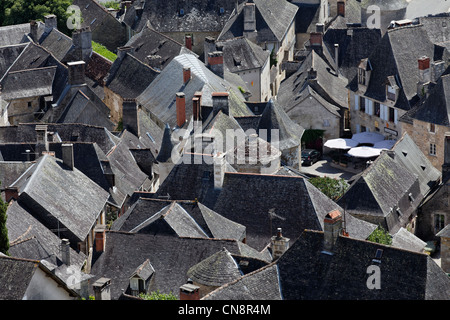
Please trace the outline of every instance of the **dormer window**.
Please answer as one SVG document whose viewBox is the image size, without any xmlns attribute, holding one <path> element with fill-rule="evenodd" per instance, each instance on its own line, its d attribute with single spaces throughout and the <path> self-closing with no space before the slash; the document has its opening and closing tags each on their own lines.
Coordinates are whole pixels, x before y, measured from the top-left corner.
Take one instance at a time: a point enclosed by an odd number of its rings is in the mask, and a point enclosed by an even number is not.
<svg viewBox="0 0 450 320">
<path fill-rule="evenodd" d="M 396 100 L 396 93 L 395 89 L 388 85 L 387 88 L 387 100 L 394 101 Z"/>
<path fill-rule="evenodd" d="M 136 268 L 132 274 L 129 279 L 129 286 L 131 295 L 135 296 L 139 296 L 141 293 L 145 294 L 148 292 L 148 288 L 150 280 L 155 271 L 148 259 L 146 261 Z"/>
<path fill-rule="evenodd" d="M 399 86 L 400 88 L 399 82 L 397 76 L 389 76 L 388 78 L 387 76 L 386 87 L 386 100 L 395 102 L 398 94 Z"/>
<path fill-rule="evenodd" d="M 366 81 L 366 73 L 364 69 L 360 68 L 358 70 L 358 83 L 361 84 L 365 85 Z"/>
<path fill-rule="evenodd" d="M 367 58 L 361 60 L 358 66 L 358 84 L 360 85 L 367 86 L 370 78 L 370 74 L 372 70 L 372 67 L 370 62 Z"/>
</svg>

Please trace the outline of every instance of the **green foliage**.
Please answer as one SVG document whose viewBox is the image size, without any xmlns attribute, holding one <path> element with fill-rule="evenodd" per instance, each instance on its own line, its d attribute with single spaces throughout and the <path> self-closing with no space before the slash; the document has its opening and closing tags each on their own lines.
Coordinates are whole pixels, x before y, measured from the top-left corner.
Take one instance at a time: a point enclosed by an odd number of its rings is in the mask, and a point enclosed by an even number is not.
<svg viewBox="0 0 450 320">
<path fill-rule="evenodd" d="M 274 46 L 271 52 L 270 57 L 270 67 L 274 66 L 275 64 L 275 67 L 278 63 L 277 57 L 275 51 L 275 46 Z"/>
<path fill-rule="evenodd" d="M 390 234 L 383 228 L 380 226 L 378 226 L 374 231 L 368 238 L 367 240 L 373 242 L 386 245 L 391 245 L 392 243 L 392 238 Z"/>
<path fill-rule="evenodd" d="M 66 9 L 72 4 L 72 0 L 0 0 L 0 22 L 2 26 L 28 23 L 32 20 L 39 20 L 44 21 L 44 16 L 50 14 L 55 14 L 58 19 L 58 29 L 68 35 L 70 35 L 70 31 L 67 27 L 67 19 L 69 16 Z"/>
<path fill-rule="evenodd" d="M 242 94 L 245 94 L 245 91 L 242 86 L 238 86 L 238 88 Z"/>
<path fill-rule="evenodd" d="M 9 255 L 8 251 L 9 249 L 9 244 L 8 231 L 6 225 L 7 215 L 6 217 L 7 205 L 0 197 L 0 252 Z"/>
<path fill-rule="evenodd" d="M 92 45 L 93 51 L 99 54 L 104 57 L 113 62 L 117 59 L 117 55 L 110 51 L 104 46 L 100 44 L 93 41 L 92 40 Z"/>
<path fill-rule="evenodd" d="M 123 120 L 121 117 L 117 125 L 116 131 L 117 131 L 121 132 L 123 129 Z"/>
<path fill-rule="evenodd" d="M 301 140 L 306 143 L 313 142 L 323 137 L 325 130 L 315 129 L 306 129 L 304 132 L 304 133 Z"/>
<path fill-rule="evenodd" d="M 141 293 L 140 296 L 142 299 L 147 300 L 178 300 L 178 298 L 170 292 L 169 294 L 164 294 L 159 292 L 159 290 L 155 291 L 157 292 L 152 292 L 149 294 L 145 294 Z"/>
<path fill-rule="evenodd" d="M 344 179 L 340 179 L 327 177 L 315 177 L 308 180 L 312 184 L 327 196 L 334 201 L 335 201 L 341 197 L 349 187 L 348 183 Z"/>
<path fill-rule="evenodd" d="M 115 10 L 120 10 L 120 3 L 115 1 L 108 1 L 104 3 L 101 3 L 104 7 L 109 8 L 111 8 Z"/>
</svg>

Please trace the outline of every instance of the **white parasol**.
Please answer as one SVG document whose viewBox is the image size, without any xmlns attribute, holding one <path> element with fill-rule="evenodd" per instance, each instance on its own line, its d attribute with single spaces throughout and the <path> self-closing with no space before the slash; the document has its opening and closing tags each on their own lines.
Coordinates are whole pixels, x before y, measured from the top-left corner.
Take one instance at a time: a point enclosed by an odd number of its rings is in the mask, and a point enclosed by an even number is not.
<svg viewBox="0 0 450 320">
<path fill-rule="evenodd" d="M 324 145 L 326 147 L 333 149 L 340 149 L 347 150 L 351 148 L 355 147 L 360 143 L 352 139 L 339 138 L 335 139 L 331 139 L 326 141 Z"/>
<path fill-rule="evenodd" d="M 354 157 L 363 158 L 369 158 L 379 156 L 382 150 L 382 149 L 364 146 L 360 147 L 358 147 L 350 149 L 348 152 L 348 154 Z"/>
<path fill-rule="evenodd" d="M 352 137 L 353 140 L 355 140 L 360 143 L 367 143 L 374 144 L 376 143 L 384 140 L 384 136 L 381 134 L 375 132 L 371 132 L 365 131 L 367 132 L 363 132 L 355 134 Z"/>
</svg>

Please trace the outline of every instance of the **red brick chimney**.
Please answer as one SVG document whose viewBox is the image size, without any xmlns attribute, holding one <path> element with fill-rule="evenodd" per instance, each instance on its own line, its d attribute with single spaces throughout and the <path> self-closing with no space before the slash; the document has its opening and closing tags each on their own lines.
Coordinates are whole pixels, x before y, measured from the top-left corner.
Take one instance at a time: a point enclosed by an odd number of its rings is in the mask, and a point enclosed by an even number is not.
<svg viewBox="0 0 450 320">
<path fill-rule="evenodd" d="M 5 188 L 5 200 L 7 204 L 12 199 L 16 200 L 19 198 L 19 194 L 18 189 L 17 187 L 9 187 Z"/>
<path fill-rule="evenodd" d="M 192 50 L 192 36 L 186 35 L 185 38 L 185 47 L 190 50 Z"/>
<path fill-rule="evenodd" d="M 345 17 L 345 1 L 338 1 L 337 4 L 337 15 L 339 15 L 343 17 Z"/>
<path fill-rule="evenodd" d="M 201 102 L 202 92 L 198 91 L 196 92 L 195 93 L 193 99 L 193 119 L 194 121 L 198 121 L 201 120 Z"/>
<path fill-rule="evenodd" d="M 214 73 L 222 78 L 224 77 L 224 71 L 223 52 L 221 51 L 216 51 L 208 53 L 208 65 L 211 71 L 215 72 Z"/>
<path fill-rule="evenodd" d="M 105 248 L 106 236 L 106 231 L 105 233 L 106 228 L 105 225 L 98 225 L 94 228 L 95 240 L 95 252 L 103 252 Z"/>
<path fill-rule="evenodd" d="M 176 94 L 176 102 L 177 122 L 177 126 L 180 127 L 184 126 L 186 119 L 185 99 L 185 95 L 183 92 L 179 92 L 177 93 Z"/>
<path fill-rule="evenodd" d="M 180 300 L 199 300 L 200 298 L 199 291 L 199 287 L 193 284 L 192 280 L 189 279 L 187 283 L 181 286 L 180 289 L 179 296 Z"/>
<path fill-rule="evenodd" d="M 184 67 L 183 70 L 183 83 L 185 84 L 190 80 L 191 76 L 191 69 L 188 67 Z"/>
</svg>

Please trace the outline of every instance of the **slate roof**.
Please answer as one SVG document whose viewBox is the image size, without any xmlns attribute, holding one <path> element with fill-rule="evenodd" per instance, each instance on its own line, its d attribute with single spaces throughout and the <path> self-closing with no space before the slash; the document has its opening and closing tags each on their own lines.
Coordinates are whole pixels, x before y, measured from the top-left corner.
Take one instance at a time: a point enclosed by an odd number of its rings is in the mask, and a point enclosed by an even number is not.
<svg viewBox="0 0 450 320">
<path fill-rule="evenodd" d="M 169 37 L 147 26 L 145 26 L 142 31 L 135 35 L 127 42 L 125 46 L 134 48 L 130 53 L 132 55 L 137 59 L 158 71 L 163 70 L 167 64 L 171 62 L 173 58 L 181 54 L 188 53 L 195 55 L 192 51 L 188 50 L 185 46 Z M 152 57 L 151 59 L 147 58 L 150 56 Z"/>
<path fill-rule="evenodd" d="M 112 65 L 109 73 L 105 79 L 105 86 L 123 98 L 135 98 L 141 94 L 159 74 L 159 72 L 135 58 L 134 56 L 127 53 L 123 59 L 116 59 Z"/>
<path fill-rule="evenodd" d="M 336 209 L 345 212 L 339 206 L 328 198 L 305 179 L 300 177 L 233 173 L 225 173 L 223 186 L 212 208 L 216 212 L 229 219 L 245 226 L 247 237 L 246 243 L 258 250 L 262 250 L 269 243 L 277 228 L 282 228 L 283 234 L 293 242 L 300 236 L 300 231 L 306 229 L 323 230 L 323 219 L 328 212 Z M 348 232 L 355 237 L 365 239 L 372 233 L 376 226 L 346 215 Z"/>
<path fill-rule="evenodd" d="M 450 224 L 447 225 L 447 226 L 440 231 L 437 235 L 437 236 L 441 237 L 450 238 Z"/>
<path fill-rule="evenodd" d="M 262 49 L 262 48 L 244 37 L 238 37 L 224 41 L 218 42 L 217 41 L 216 46 L 223 46 L 224 65 L 229 71 L 234 73 L 249 70 L 263 68 L 269 60 L 270 52 Z"/>
<path fill-rule="evenodd" d="M 32 211 L 33 215 L 48 221 L 47 227 L 57 228 L 57 220 L 60 224 L 60 228 L 68 228 L 67 237 L 71 242 L 84 241 L 103 209 L 109 196 L 109 194 L 77 169 L 68 170 L 61 161 L 48 155 L 44 155 L 32 166 L 16 181 L 11 185 L 18 188 L 20 201 Z M 60 232 L 64 235 L 65 231 Z"/>
<path fill-rule="evenodd" d="M 225 248 L 233 255 L 245 256 L 244 251 L 249 246 L 234 240 L 221 240 L 198 238 L 175 237 L 166 235 L 155 235 L 109 231 L 106 235 L 106 249 L 93 264 L 91 271 L 97 278 L 106 277 L 111 279 L 111 299 L 115 300 L 119 298 L 123 290 L 127 290 L 129 283 L 129 277 L 138 266 L 148 259 L 155 270 L 149 291 L 154 291 L 158 290 L 162 293 L 172 293 L 178 297 L 180 286 L 186 283 L 188 269 L 217 252 Z"/>
<path fill-rule="evenodd" d="M 411 251 L 419 252 L 423 252 L 424 248 L 426 247 L 427 243 L 423 241 L 410 232 L 406 229 L 402 227 L 399 231 L 392 236 L 392 246 L 403 249 Z"/>
<path fill-rule="evenodd" d="M 315 30 L 315 24 L 319 21 L 320 7 L 320 3 L 304 3 L 300 1 L 292 1 L 292 4 L 296 5 L 298 8 L 295 18 L 295 27 L 296 33 L 308 33 L 312 30 L 316 31 Z"/>
<path fill-rule="evenodd" d="M 348 108 L 346 88 L 347 81 L 343 78 L 335 73 L 332 69 L 315 51 L 311 51 L 303 62 L 298 70 L 281 84 L 277 97 L 277 102 L 283 107 L 285 112 L 289 115 L 291 111 L 309 95 L 316 97 L 327 110 L 336 116 L 340 117 L 339 109 L 343 107 Z M 316 81 L 308 81 L 308 72 L 312 67 L 317 73 Z"/>
<path fill-rule="evenodd" d="M 327 29 L 323 37 L 323 43 L 327 50 L 324 50 L 324 55 L 333 66 L 335 62 L 335 44 L 339 44 L 338 56 L 339 62 L 338 61 L 339 70 L 345 78 L 352 80 L 357 74 L 357 70 L 360 60 L 367 58 L 372 52 L 381 39 L 381 29 L 358 27 L 348 27 L 345 23 L 343 27 L 336 26 L 336 19 Z M 351 31 L 351 35 L 347 34 Z M 338 18 L 342 18 L 340 15 Z"/>
<path fill-rule="evenodd" d="M 279 296 L 285 300 L 448 300 L 450 296 L 450 279 L 434 261 L 428 255 L 355 239 L 350 237 L 338 237 L 332 256 L 323 253 L 323 232 L 305 230 L 297 242 L 274 263 L 242 278 L 234 283 L 226 285 L 210 293 L 206 299 L 219 299 L 233 297 L 245 298 L 249 299 L 256 293 L 266 288 L 273 292 L 272 295 Z M 370 265 L 380 266 L 381 288 L 376 290 L 368 290 L 367 283 L 370 273 L 366 271 Z M 374 261 L 377 250 L 382 250 L 381 254 L 380 263 Z M 277 277 L 267 275 L 269 270 L 277 271 Z M 256 287 L 244 287 L 244 283 L 253 283 Z M 262 300 L 265 296 L 258 295 Z"/>
<path fill-rule="evenodd" d="M 149 22 L 152 28 L 160 32 L 220 32 L 233 11 L 235 7 L 235 0 L 230 0 L 222 1 L 214 0 L 202 1 L 196 0 L 180 3 L 179 1 L 171 0 L 164 2 L 156 0 L 145 0 L 143 1 L 135 1 L 132 8 L 125 14 L 123 21 L 136 32 L 140 32 L 145 26 Z M 144 8 L 141 15 L 136 14 L 136 7 Z M 224 13 L 220 13 L 220 8 L 224 9 Z M 181 8 L 185 13 L 180 13 Z"/>
<path fill-rule="evenodd" d="M 256 35 L 256 43 L 272 42 L 275 41 L 281 42 L 283 39 L 290 25 L 294 21 L 298 8 L 298 7 L 287 1 L 280 1 L 276 2 L 268 0 L 252 0 L 256 7 L 255 13 L 257 37 Z M 243 22 L 244 17 L 243 9 L 246 2 L 238 6 L 238 15 L 232 15 L 225 25 L 218 38 L 218 40 L 225 40 L 237 37 L 243 36 L 244 23 Z"/>
<path fill-rule="evenodd" d="M 420 191 L 419 181 L 417 176 L 410 171 L 407 167 L 391 158 L 387 153 L 382 153 L 351 185 L 344 195 L 338 200 L 338 204 L 345 208 L 348 213 L 352 215 L 356 215 L 364 219 L 363 216 L 372 221 L 376 221 L 392 234 L 408 222 L 408 218 L 414 213 L 423 197 Z"/>
<path fill-rule="evenodd" d="M 0 78 L 1 78 L 22 52 L 28 44 L 24 43 L 26 44 L 19 44 L 0 47 Z"/>
<path fill-rule="evenodd" d="M 187 276 L 196 283 L 211 287 L 218 287 L 235 280 L 241 277 L 241 272 L 236 262 L 229 251 L 225 247 L 221 250 L 188 269 Z"/>
<path fill-rule="evenodd" d="M 53 28 L 49 33 L 43 35 L 39 40 L 39 44 L 44 48 L 53 54 L 54 57 L 60 61 L 64 61 L 66 57 L 72 48 L 73 47 L 72 38 L 66 35 L 57 29 Z"/>
<path fill-rule="evenodd" d="M 400 119 L 406 121 L 414 119 L 443 126 L 450 127 L 450 119 L 448 111 L 450 108 L 450 75 L 444 75 L 439 78 L 435 86 L 431 87 L 428 98 L 422 100 Z"/>
<path fill-rule="evenodd" d="M 185 98 L 186 119 L 188 120 L 193 116 L 192 99 L 197 91 L 202 92 L 202 105 L 212 107 L 212 98 L 211 94 L 214 92 L 230 92 L 229 100 L 230 112 L 233 116 L 251 115 L 252 114 L 244 102 L 244 98 L 236 86 L 221 78 L 216 75 L 211 71 L 199 60 L 194 55 L 188 54 L 183 54 L 174 58 L 165 68 L 137 98 L 137 102 L 154 115 L 161 121 L 169 124 L 172 129 L 176 124 L 176 112 L 175 101 L 177 92 L 184 92 Z M 191 70 L 191 79 L 185 85 L 183 82 L 183 68 L 188 66 Z M 162 96 L 160 92 L 166 92 Z"/>
<path fill-rule="evenodd" d="M 109 118 L 109 109 L 99 98 L 95 99 L 91 99 L 86 93 L 81 90 L 77 90 L 70 101 L 65 107 L 60 117 L 55 121 L 58 123 L 78 123 L 95 126 L 104 127 L 109 130 L 114 130 L 116 126 Z M 96 93 L 91 92 L 91 97 Z"/>
<path fill-rule="evenodd" d="M 29 42 L 31 40 L 27 36 L 30 31 L 30 23 L 23 23 L 25 24 L 20 24 L 5 26 L 0 26 L 0 46 L 6 46 L 13 45 L 21 43 Z M 38 22 L 38 38 L 42 35 L 44 31 L 44 25 L 42 22 Z"/>
<path fill-rule="evenodd" d="M 434 44 L 429 40 L 428 35 L 423 25 L 412 25 L 410 26 L 400 27 L 388 30 L 370 56 L 369 60 L 373 68 L 368 87 L 364 95 L 368 97 L 382 102 L 386 100 L 386 82 L 389 76 L 397 77 L 400 89 L 400 95 L 396 103 L 395 107 L 407 111 L 416 103 L 417 95 L 418 70 L 417 63 L 418 59 L 423 56 L 434 57 Z M 356 76 L 349 85 L 352 91 L 356 91 Z M 411 46 L 416 49 L 410 50 Z"/>
<path fill-rule="evenodd" d="M 22 300 L 24 297 L 27 289 L 35 272 L 38 267 L 39 262 L 35 260 L 30 260 L 7 257 L 0 256 L 0 285 L 1 289 L 0 298 L 2 300 Z"/>
<path fill-rule="evenodd" d="M 8 72 L 0 82 L 2 89 L 2 98 L 7 101 L 42 96 L 51 96 L 53 92 L 52 90 L 57 67 L 55 66 L 41 68 L 22 70 L 20 71 Z"/>
<path fill-rule="evenodd" d="M 57 234 L 57 231 L 53 232 L 36 218 L 31 214 L 30 210 L 23 206 L 20 202 L 15 201 L 8 207 L 7 214 L 7 222 L 8 236 L 10 243 L 10 247 L 9 252 L 12 256 L 20 258 L 39 260 L 52 259 L 52 257 L 57 257 L 61 263 L 62 259 L 60 247 L 61 241 Z M 80 267 L 84 264 L 86 257 L 84 253 L 76 251 L 70 248 L 70 253 L 71 265 Z"/>
</svg>

